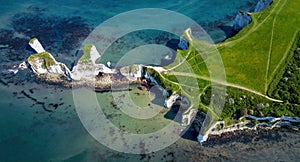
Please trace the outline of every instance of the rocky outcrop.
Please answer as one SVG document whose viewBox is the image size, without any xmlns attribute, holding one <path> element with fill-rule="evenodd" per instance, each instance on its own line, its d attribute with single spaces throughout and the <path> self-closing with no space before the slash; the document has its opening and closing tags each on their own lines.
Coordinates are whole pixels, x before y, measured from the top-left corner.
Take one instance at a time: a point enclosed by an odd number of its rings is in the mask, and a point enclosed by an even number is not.
<svg viewBox="0 0 300 162">
<path fill-rule="evenodd" d="M 86 44 L 84 47 L 83 52 L 84 52 L 80 59 L 78 60 L 77 65 L 73 67 L 72 72 L 74 81 L 75 80 L 79 80 L 83 79 L 88 80 L 92 80 L 96 78 L 94 77 L 100 74 L 113 74 L 116 72 L 103 64 L 96 64 L 96 60 L 101 57 L 97 50 L 95 46 L 91 44 Z"/>
<path fill-rule="evenodd" d="M 56 61 L 54 57 L 50 53 L 45 51 L 43 47 L 36 37 L 30 40 L 29 45 L 38 53 L 32 55 L 28 57 L 27 61 L 31 69 L 38 75 L 44 74 L 48 74 L 59 77 L 63 76 L 70 80 L 90 79 L 94 79 L 100 73 L 111 74 L 115 73 L 113 70 L 107 67 L 103 64 L 96 64 L 95 62 L 100 56 L 95 46 L 89 44 L 84 46 L 84 53 L 82 57 L 78 61 L 77 65 L 73 67 L 72 73 L 69 69 L 65 64 Z M 56 79 L 55 77 L 52 79 Z"/>
<path fill-rule="evenodd" d="M 18 68 L 22 70 L 24 70 L 28 68 L 27 65 L 26 61 L 22 62 L 21 64 L 19 64 Z"/>
<path fill-rule="evenodd" d="M 254 12 L 257 12 L 262 10 L 268 7 L 272 2 L 272 0 L 262 0 L 258 1 L 258 2 L 255 7 Z"/>
<path fill-rule="evenodd" d="M 249 13 L 242 11 L 240 11 L 236 16 L 234 20 L 233 26 L 233 30 L 236 32 L 237 32 L 241 30 L 248 25 L 251 21 L 251 17 L 250 17 Z M 272 2 L 272 0 L 259 0 L 254 9 L 253 12 L 258 12 L 268 7 Z"/>
<path fill-rule="evenodd" d="M 166 108 L 171 108 L 176 101 L 181 98 L 180 95 L 179 95 L 175 93 L 173 93 L 169 98 L 165 99 L 164 106 Z"/>
<path fill-rule="evenodd" d="M 130 65 L 132 66 L 127 66 L 120 68 L 120 71 L 122 75 L 126 77 L 130 80 L 137 80 L 137 79 L 142 77 L 143 69 L 143 65 Z"/>
<path fill-rule="evenodd" d="M 33 38 L 29 41 L 29 45 L 38 53 L 47 52 L 45 50 L 37 38 Z"/>
<path fill-rule="evenodd" d="M 180 42 L 178 44 L 178 48 L 182 50 L 187 50 L 189 46 L 188 43 L 188 41 L 182 37 L 180 37 Z"/>
<path fill-rule="evenodd" d="M 70 71 L 66 65 L 62 63 L 56 61 L 52 55 L 50 53 L 46 52 L 42 52 L 29 56 L 31 57 L 28 57 L 27 61 L 30 66 L 30 67 L 37 75 L 44 74 L 51 74 L 59 76 L 57 77 L 63 76 L 70 80 L 72 79 L 72 75 Z"/>
<path fill-rule="evenodd" d="M 280 117 L 275 118 L 277 117 L 257 117 L 250 115 L 246 116 L 246 118 L 253 120 L 260 121 L 264 121 L 273 123 L 279 121 L 287 121 L 289 122 L 300 123 L 300 118 L 298 117 L 290 117 L 286 116 Z"/>
<path fill-rule="evenodd" d="M 63 76 L 70 80 L 72 79 L 72 75 L 68 67 L 64 64 L 56 61 L 54 57 L 49 53 L 45 51 L 45 50 L 37 38 L 34 38 L 30 40 L 29 45 L 38 53 L 32 55 L 27 58 L 27 61 L 30 67 L 35 73 L 36 74 L 52 74 L 56 75 L 60 77 Z"/>
<path fill-rule="evenodd" d="M 85 44 L 83 51 L 83 55 L 79 59 L 71 72 L 65 64 L 56 61 L 54 57 L 48 52 L 44 50 L 38 39 L 34 38 L 28 43 L 37 53 L 32 55 L 28 57 L 26 62 L 24 65 L 28 64 L 28 67 L 40 78 L 46 81 L 61 84 L 66 87 L 79 86 L 88 86 L 96 88 L 107 88 L 112 86 L 113 84 L 118 86 L 124 84 L 128 79 L 130 83 L 136 83 L 138 78 L 142 77 L 142 73 L 143 65 L 135 65 L 121 68 L 121 74 L 115 70 L 117 69 L 112 69 L 103 64 L 97 64 L 95 61 L 101 57 L 97 50 L 95 46 L 91 44 Z M 111 67 L 111 63 L 109 61 L 108 65 Z M 125 69 L 129 69 L 127 73 Z M 128 84 L 128 82 L 125 83 Z"/>
<path fill-rule="evenodd" d="M 246 12 L 240 11 L 237 15 L 234 20 L 233 29 L 233 30 L 238 31 L 239 31 L 249 24 L 251 22 L 251 18 L 250 15 Z"/>
<path fill-rule="evenodd" d="M 182 126 L 186 126 L 190 125 L 193 120 L 195 117 L 198 111 L 197 109 L 190 109 L 189 111 L 182 115 L 182 119 L 181 124 Z"/>
<path fill-rule="evenodd" d="M 253 129 L 255 130 L 258 128 L 272 129 L 278 127 L 288 127 L 292 129 L 298 130 L 300 127 L 300 118 L 298 117 L 283 116 L 281 117 L 257 117 L 250 115 L 249 115 L 244 118 L 250 119 L 249 120 L 247 121 L 238 123 L 227 126 L 224 129 L 225 122 L 223 121 L 219 121 L 217 122 L 207 130 L 204 134 L 200 132 L 197 138 L 199 143 L 205 142 L 211 134 L 212 135 L 220 135 L 224 133 L 233 132 L 237 131 L 238 130 L 245 130 L 249 129 L 249 130 Z M 250 121 L 248 121 L 253 120 L 258 122 L 260 123 L 255 124 Z"/>
</svg>

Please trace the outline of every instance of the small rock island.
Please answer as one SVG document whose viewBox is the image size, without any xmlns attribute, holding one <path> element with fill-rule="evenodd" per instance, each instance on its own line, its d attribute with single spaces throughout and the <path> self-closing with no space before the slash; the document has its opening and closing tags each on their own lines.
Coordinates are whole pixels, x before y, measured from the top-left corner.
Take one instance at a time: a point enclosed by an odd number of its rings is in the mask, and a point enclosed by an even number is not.
<svg viewBox="0 0 300 162">
<path fill-rule="evenodd" d="M 133 83 L 134 82 L 138 82 L 142 76 L 143 70 L 143 65 L 135 65 L 118 68 L 118 70 L 107 67 L 112 65 L 108 62 L 107 65 L 101 64 L 97 64 L 96 61 L 100 56 L 95 46 L 91 44 L 86 44 L 83 50 L 83 54 L 78 60 L 76 65 L 71 70 L 64 64 L 55 60 L 51 53 L 47 52 L 37 38 L 30 39 L 29 45 L 38 53 L 32 55 L 28 57 L 27 62 L 29 68 L 34 72 L 36 76 L 50 82 L 59 83 L 67 87 L 83 85 L 98 88 L 110 88 L 112 84 L 121 84 L 127 82 Z"/>
</svg>

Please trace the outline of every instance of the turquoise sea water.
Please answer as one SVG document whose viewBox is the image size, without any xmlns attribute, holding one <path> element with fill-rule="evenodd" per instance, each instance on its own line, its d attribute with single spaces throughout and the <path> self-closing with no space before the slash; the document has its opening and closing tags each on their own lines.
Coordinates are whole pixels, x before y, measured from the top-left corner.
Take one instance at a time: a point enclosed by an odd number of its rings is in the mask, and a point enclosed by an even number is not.
<svg viewBox="0 0 300 162">
<path fill-rule="evenodd" d="M 34 0 L 20 1 L 0 0 L 0 65 L 1 69 L 0 86 L 0 161 L 184 161 L 195 161 L 203 159 L 210 160 L 222 160 L 219 155 L 229 158 L 236 159 L 239 155 L 237 150 L 232 149 L 227 145 L 232 145 L 236 147 L 243 146 L 244 158 L 253 154 L 264 160 L 264 154 L 254 154 L 259 151 L 263 145 L 258 145 L 254 143 L 228 143 L 211 147 L 199 146 L 192 133 L 179 140 L 174 144 L 160 151 L 145 155 L 137 155 L 120 153 L 107 148 L 95 140 L 84 128 L 76 112 L 71 89 L 61 88 L 56 85 L 50 85 L 37 80 L 30 72 L 22 71 L 15 75 L 7 71 L 26 59 L 32 52 L 27 47 L 27 42 L 33 37 L 38 37 L 46 48 L 50 52 L 59 60 L 71 67 L 79 55 L 79 49 L 82 42 L 92 30 L 105 20 L 125 11 L 143 8 L 162 8 L 178 12 L 191 18 L 201 25 L 216 42 L 224 40 L 227 34 L 220 28 L 231 25 L 234 17 L 240 9 L 250 10 L 258 0 L 245 0 L 241 1 L 233 0 L 226 1 L 217 0 L 166 1 L 150 0 L 140 1 L 124 0 L 90 1 L 70 0 L 38 1 Z M 111 93 L 97 93 L 99 103 L 110 120 L 117 126 L 136 133 L 147 133 L 159 129 L 171 121 L 163 112 L 150 119 L 144 120 L 134 120 L 123 114 L 113 106 Z M 153 43 L 164 44 L 173 37 L 165 33 L 144 31 L 136 34 L 125 36 L 107 53 L 120 53 L 142 44 Z M 300 150 L 296 148 L 296 141 L 290 141 L 289 138 L 299 139 L 299 133 L 284 133 L 280 142 L 282 147 L 277 146 L 275 150 L 282 149 L 282 153 L 289 153 L 291 159 L 297 157 L 296 152 Z M 161 106 L 152 104 L 149 100 L 152 96 L 146 90 L 133 87 L 132 96 L 135 100 L 137 105 L 148 107 L 155 106 L 161 109 Z M 276 141 L 262 141 L 270 147 L 277 145 Z M 105 61 L 113 60 L 115 56 L 108 55 Z M 275 155 L 266 157 L 282 160 Z M 270 153 L 278 153 L 270 148 Z M 247 148 L 251 148 L 252 154 L 248 152 Z M 145 59 L 150 58 L 144 55 Z"/>
</svg>

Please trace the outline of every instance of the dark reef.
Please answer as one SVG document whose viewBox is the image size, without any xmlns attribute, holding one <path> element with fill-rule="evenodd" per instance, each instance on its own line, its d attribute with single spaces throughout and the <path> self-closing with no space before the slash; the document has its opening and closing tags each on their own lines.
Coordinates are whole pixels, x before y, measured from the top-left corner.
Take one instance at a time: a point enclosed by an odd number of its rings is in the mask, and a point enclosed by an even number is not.
<svg viewBox="0 0 300 162">
<path fill-rule="evenodd" d="M 28 7 L 26 12 L 21 12 L 14 15 L 10 18 L 11 20 L 9 28 L 4 29 L 0 29 L 0 48 L 1 62 L 13 62 L 22 61 L 26 59 L 33 51 L 23 45 L 27 44 L 30 38 L 37 37 L 47 47 L 47 50 L 52 51 L 55 57 L 59 57 L 59 60 L 67 64 L 69 67 L 71 64 L 68 57 L 74 57 L 75 51 L 80 48 L 82 42 L 88 35 L 93 29 L 80 17 L 68 17 L 50 16 L 45 14 L 45 9 L 42 9 L 34 7 Z"/>
</svg>

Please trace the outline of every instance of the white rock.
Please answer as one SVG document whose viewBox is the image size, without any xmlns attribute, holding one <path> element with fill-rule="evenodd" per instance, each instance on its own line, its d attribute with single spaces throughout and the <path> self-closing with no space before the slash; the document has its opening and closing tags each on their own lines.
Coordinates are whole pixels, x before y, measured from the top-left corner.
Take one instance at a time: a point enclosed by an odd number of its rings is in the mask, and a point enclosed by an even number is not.
<svg viewBox="0 0 300 162">
<path fill-rule="evenodd" d="M 107 74 L 111 74 L 115 73 L 115 71 L 109 68 L 103 64 L 96 64 L 95 67 L 95 75 L 98 75 L 99 71 L 100 72 Z"/>
<path fill-rule="evenodd" d="M 188 114 L 183 115 L 182 118 L 181 124 L 182 126 L 186 126 L 190 125 L 192 120 L 195 116 L 197 112 L 197 110 L 195 109 L 191 109 Z"/>
<path fill-rule="evenodd" d="M 131 73 L 133 73 L 133 77 L 138 78 L 140 78 L 142 75 L 142 68 L 143 70 L 142 65 L 137 65 L 136 67 L 135 65 L 135 71 Z"/>
<path fill-rule="evenodd" d="M 18 69 L 9 69 L 8 71 L 13 73 L 16 74 L 18 73 Z"/>
<path fill-rule="evenodd" d="M 142 65 L 133 65 L 131 66 L 126 66 L 121 68 L 120 71 L 121 74 L 126 77 L 130 80 L 135 80 L 142 77 L 143 67 Z"/>
<path fill-rule="evenodd" d="M 30 40 L 29 45 L 38 53 L 46 52 L 45 51 L 45 50 L 37 38 L 34 38 Z"/>
<path fill-rule="evenodd" d="M 208 135 L 201 136 L 203 135 L 199 134 L 197 137 L 198 142 L 200 143 L 204 142 L 208 139 Z"/>
<path fill-rule="evenodd" d="M 47 73 L 47 69 L 42 68 L 43 60 L 39 59 L 35 59 L 34 65 L 36 66 L 32 66 L 31 64 L 31 69 L 35 72 L 39 74 L 42 74 Z"/>
<path fill-rule="evenodd" d="M 57 65 L 52 65 L 48 67 L 48 71 L 51 73 L 60 74 L 64 74 L 64 72 L 61 68 L 59 64 L 55 64 Z"/>
<path fill-rule="evenodd" d="M 23 70 L 28 68 L 26 62 L 25 61 L 23 62 L 20 64 L 19 63 L 19 67 L 22 71 Z"/>
<path fill-rule="evenodd" d="M 180 96 L 178 94 L 174 93 L 175 94 L 172 94 L 169 98 L 165 100 L 164 105 L 166 108 L 171 108 L 176 101 Z"/>
<path fill-rule="evenodd" d="M 107 65 L 110 69 L 111 67 L 111 62 L 109 61 L 108 60 Z"/>
<path fill-rule="evenodd" d="M 92 63 L 94 66 L 96 61 L 100 56 L 100 55 L 95 46 L 93 45 L 90 50 L 90 57 L 92 58 L 90 58 L 92 62 Z"/>
</svg>

